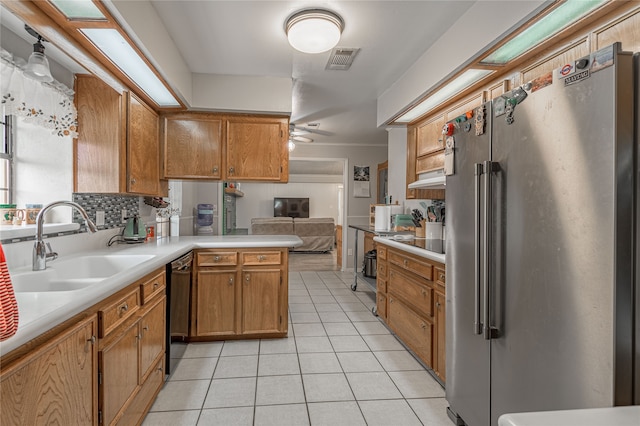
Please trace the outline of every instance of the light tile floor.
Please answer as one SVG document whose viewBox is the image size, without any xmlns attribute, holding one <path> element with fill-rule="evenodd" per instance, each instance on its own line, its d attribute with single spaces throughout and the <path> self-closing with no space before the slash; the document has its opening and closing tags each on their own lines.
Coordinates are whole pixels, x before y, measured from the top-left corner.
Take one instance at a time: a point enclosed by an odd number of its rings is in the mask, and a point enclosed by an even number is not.
<svg viewBox="0 0 640 426">
<path fill-rule="evenodd" d="M 302 425 L 381 425 L 388 426 L 413 425 L 450 426 L 443 389 L 370 311 L 376 296 L 365 284 L 359 284 L 357 292 L 349 290 L 354 275 L 337 271 L 304 271 L 289 273 L 290 324 L 288 338 L 200 343 L 178 346 L 183 351 L 174 351 L 176 366 L 146 418 L 142 426 L 259 425 L 295 426 Z"/>
</svg>

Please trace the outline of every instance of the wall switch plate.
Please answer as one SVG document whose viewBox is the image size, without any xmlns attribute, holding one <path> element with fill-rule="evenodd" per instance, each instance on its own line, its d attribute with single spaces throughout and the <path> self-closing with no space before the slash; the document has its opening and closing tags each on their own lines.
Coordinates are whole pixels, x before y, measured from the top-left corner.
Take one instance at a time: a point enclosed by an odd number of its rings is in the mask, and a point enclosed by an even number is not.
<svg viewBox="0 0 640 426">
<path fill-rule="evenodd" d="M 105 212 L 104 210 L 100 210 L 96 212 L 96 226 L 104 226 L 105 224 Z"/>
<path fill-rule="evenodd" d="M 353 253 L 352 249 L 348 249 L 347 254 L 348 252 L 348 256 L 352 256 L 353 254 Z"/>
<path fill-rule="evenodd" d="M 126 222 L 127 215 L 127 211 L 126 209 L 122 209 L 121 212 L 121 222 L 124 223 Z"/>
</svg>

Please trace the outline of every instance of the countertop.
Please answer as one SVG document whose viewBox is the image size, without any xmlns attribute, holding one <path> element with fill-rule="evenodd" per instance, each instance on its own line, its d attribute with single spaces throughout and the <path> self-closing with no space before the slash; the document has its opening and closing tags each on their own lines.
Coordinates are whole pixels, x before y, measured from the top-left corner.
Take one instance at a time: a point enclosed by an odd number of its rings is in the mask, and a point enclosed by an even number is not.
<svg viewBox="0 0 640 426">
<path fill-rule="evenodd" d="M 498 421 L 498 426 L 601 426 L 605 425 L 626 426 L 636 426 L 640 424 L 640 406 L 626 406 L 622 407 L 566 410 L 505 414 L 501 416 Z"/>
<path fill-rule="evenodd" d="M 444 250 L 444 241 L 440 240 L 426 240 L 423 238 L 399 239 L 395 240 L 393 236 L 375 236 L 374 241 L 394 247 L 425 258 L 445 264 L 446 257 L 444 253 L 428 249 L 430 248 L 441 251 Z"/>
<path fill-rule="evenodd" d="M 150 259 L 122 271 L 106 279 L 98 285 L 75 291 L 59 291 L 24 293 L 16 293 L 19 313 L 19 328 L 15 335 L 0 343 L 0 356 L 8 353 L 57 325 L 78 314 L 137 280 L 154 271 L 195 248 L 240 248 L 295 247 L 303 243 L 296 235 L 236 235 L 229 236 L 169 237 L 142 244 L 130 245 L 117 245 L 107 248 L 60 257 L 58 261 L 68 261 L 82 256 L 121 255 L 152 255 Z M 30 266 L 9 271 L 11 275 L 32 271 Z"/>
</svg>

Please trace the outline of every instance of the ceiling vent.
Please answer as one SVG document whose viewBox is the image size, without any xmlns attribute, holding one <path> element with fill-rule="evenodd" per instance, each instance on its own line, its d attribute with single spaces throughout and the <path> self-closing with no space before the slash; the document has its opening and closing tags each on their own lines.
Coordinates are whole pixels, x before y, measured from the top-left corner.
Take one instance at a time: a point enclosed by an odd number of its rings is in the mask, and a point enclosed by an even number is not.
<svg viewBox="0 0 640 426">
<path fill-rule="evenodd" d="M 360 49 L 358 48 L 334 48 L 331 52 L 326 68 L 328 70 L 348 70 L 351 66 L 355 57 Z"/>
</svg>

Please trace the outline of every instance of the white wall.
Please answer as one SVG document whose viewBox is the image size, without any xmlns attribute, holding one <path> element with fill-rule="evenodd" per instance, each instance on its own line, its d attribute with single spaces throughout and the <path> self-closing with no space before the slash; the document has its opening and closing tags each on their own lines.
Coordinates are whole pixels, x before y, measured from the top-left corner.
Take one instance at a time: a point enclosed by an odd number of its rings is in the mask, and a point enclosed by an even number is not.
<svg viewBox="0 0 640 426">
<path fill-rule="evenodd" d="M 261 217 L 273 217 L 273 198 L 278 197 L 294 197 L 309 198 L 310 210 L 309 217 L 331 217 L 338 224 L 338 188 L 341 184 L 331 183 L 295 183 L 279 184 L 257 183 L 242 183 L 240 190 L 246 195 L 237 199 L 236 208 L 236 223 L 238 228 L 251 228 L 251 219 Z"/>
<path fill-rule="evenodd" d="M 393 128 L 388 128 L 388 190 L 394 202 L 397 201 L 402 205 L 406 199 L 406 172 L 407 154 L 406 150 L 407 134 L 407 127 Z"/>
</svg>

